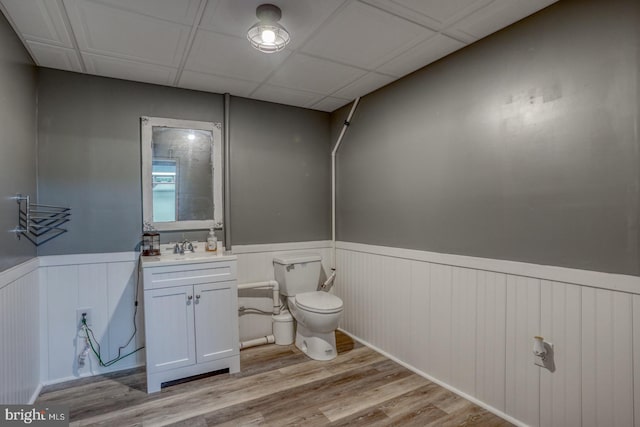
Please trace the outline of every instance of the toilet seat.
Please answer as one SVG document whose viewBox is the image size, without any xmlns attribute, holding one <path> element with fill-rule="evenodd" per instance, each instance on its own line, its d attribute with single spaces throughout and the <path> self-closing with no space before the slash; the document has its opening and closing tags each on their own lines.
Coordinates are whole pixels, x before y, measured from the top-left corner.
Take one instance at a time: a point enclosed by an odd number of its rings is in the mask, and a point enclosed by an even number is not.
<svg viewBox="0 0 640 427">
<path fill-rule="evenodd" d="M 343 301 L 338 297 L 329 293 L 320 291 L 316 291 L 312 292 L 308 292 L 297 294 L 295 297 L 295 303 L 300 309 L 315 313 L 336 313 L 342 311 L 343 307 Z"/>
</svg>

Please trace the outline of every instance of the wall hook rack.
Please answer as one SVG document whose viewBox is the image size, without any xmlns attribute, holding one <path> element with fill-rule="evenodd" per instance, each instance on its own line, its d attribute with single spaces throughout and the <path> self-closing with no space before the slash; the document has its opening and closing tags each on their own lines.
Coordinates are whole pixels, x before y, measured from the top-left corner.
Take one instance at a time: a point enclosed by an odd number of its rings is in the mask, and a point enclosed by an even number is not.
<svg viewBox="0 0 640 427">
<path fill-rule="evenodd" d="M 66 232 L 68 229 L 60 227 L 64 224 L 70 221 L 71 209 L 59 206 L 31 203 L 30 196 L 18 193 L 10 199 L 16 200 L 18 207 L 18 224 L 14 229 L 10 231 L 16 234 L 17 240 L 23 236 L 37 247 Z"/>
</svg>

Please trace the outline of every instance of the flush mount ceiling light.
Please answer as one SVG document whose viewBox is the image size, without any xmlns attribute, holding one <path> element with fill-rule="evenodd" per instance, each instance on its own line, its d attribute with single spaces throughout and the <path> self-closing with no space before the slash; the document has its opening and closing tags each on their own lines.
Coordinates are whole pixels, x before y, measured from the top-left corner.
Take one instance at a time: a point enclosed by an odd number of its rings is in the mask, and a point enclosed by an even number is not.
<svg viewBox="0 0 640 427">
<path fill-rule="evenodd" d="M 271 4 L 264 4 L 257 7 L 256 11 L 256 15 L 259 21 L 250 28 L 247 33 L 247 38 L 255 49 L 265 53 L 273 53 L 283 50 L 290 40 L 290 36 L 287 30 L 278 23 L 282 15 L 280 8 Z"/>
</svg>

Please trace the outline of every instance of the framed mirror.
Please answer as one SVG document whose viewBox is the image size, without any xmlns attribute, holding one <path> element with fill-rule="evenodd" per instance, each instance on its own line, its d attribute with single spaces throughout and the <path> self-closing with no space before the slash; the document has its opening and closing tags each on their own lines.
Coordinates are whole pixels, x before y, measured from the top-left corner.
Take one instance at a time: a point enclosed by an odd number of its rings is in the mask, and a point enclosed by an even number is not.
<svg viewBox="0 0 640 427">
<path fill-rule="evenodd" d="M 222 226 L 223 218 L 222 155 L 221 124 L 217 123 L 152 117 L 141 117 L 142 174 L 143 196 L 143 220 L 150 222 L 158 231 L 204 229 Z"/>
</svg>

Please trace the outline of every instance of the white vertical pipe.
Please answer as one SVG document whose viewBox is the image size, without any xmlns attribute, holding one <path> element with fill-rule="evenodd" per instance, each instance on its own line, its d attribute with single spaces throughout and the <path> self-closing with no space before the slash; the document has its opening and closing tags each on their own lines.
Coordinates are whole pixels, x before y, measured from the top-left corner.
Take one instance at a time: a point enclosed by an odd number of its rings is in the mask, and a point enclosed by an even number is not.
<svg viewBox="0 0 640 427">
<path fill-rule="evenodd" d="M 224 93 L 224 134 L 223 138 L 224 158 L 224 216 L 223 220 L 224 246 L 223 250 L 232 250 L 231 239 L 230 193 L 230 165 L 231 161 L 230 152 L 230 93 Z"/>
<path fill-rule="evenodd" d="M 332 273 L 323 286 L 326 286 L 334 280 L 336 267 L 336 154 L 352 118 L 360 99 L 358 96 L 354 101 L 352 107 L 335 144 L 331 154 L 331 168 L 332 190 Z"/>
</svg>

